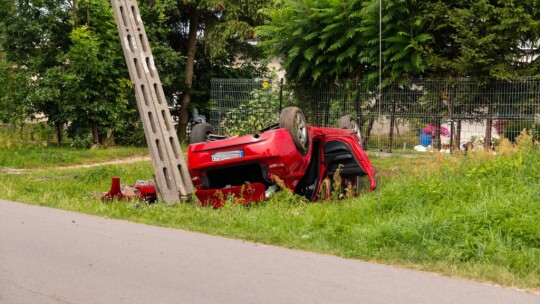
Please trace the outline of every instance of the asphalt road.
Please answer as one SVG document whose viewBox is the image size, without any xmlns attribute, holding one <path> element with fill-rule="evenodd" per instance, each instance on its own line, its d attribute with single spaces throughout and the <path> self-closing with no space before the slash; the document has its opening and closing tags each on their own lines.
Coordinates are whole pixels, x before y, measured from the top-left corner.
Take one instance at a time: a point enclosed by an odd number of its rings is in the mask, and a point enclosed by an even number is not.
<svg viewBox="0 0 540 304">
<path fill-rule="evenodd" d="M 392 267 L 223 238 L 114 220 L 40 207 L 0 201 L 0 304 L 78 303 L 190 303 L 412 303 L 416 304 L 471 303 L 540 303 L 540 296 L 495 286 Z"/>
</svg>

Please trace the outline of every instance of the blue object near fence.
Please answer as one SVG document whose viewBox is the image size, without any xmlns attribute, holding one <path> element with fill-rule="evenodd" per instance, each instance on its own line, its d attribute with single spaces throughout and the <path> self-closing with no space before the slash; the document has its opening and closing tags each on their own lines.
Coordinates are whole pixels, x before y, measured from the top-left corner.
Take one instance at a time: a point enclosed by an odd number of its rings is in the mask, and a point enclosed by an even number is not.
<svg viewBox="0 0 540 304">
<path fill-rule="evenodd" d="M 428 147 L 432 142 L 432 137 L 430 135 L 422 133 L 420 133 L 418 138 L 419 138 L 420 145 L 425 146 L 423 147 Z"/>
</svg>

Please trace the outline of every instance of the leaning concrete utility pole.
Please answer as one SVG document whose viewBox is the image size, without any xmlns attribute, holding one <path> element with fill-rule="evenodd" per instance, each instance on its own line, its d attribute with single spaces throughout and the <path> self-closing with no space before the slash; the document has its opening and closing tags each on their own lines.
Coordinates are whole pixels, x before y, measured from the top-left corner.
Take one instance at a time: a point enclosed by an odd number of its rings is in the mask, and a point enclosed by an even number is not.
<svg viewBox="0 0 540 304">
<path fill-rule="evenodd" d="M 179 142 L 156 68 L 138 6 L 136 0 L 111 0 L 113 11 L 130 76 L 135 89 L 137 103 L 151 157 L 153 162 L 158 190 L 163 200 L 168 204 L 190 199 L 193 192 L 193 188 L 189 173 L 183 156 Z"/>
</svg>

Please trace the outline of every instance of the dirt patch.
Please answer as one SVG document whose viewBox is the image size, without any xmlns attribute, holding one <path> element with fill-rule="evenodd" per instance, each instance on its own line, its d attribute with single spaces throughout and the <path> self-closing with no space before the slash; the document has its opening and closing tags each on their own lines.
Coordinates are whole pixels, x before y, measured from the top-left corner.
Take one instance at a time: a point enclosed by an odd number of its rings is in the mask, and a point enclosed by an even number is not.
<svg viewBox="0 0 540 304">
<path fill-rule="evenodd" d="M 0 173 L 9 174 L 21 174 L 28 173 L 32 172 L 32 170 L 26 169 L 20 169 L 6 168 L 2 168 L 1 170 L 0 168 Z"/>
<path fill-rule="evenodd" d="M 405 153 L 398 153 L 378 152 L 373 152 L 369 151 L 366 153 L 370 156 L 372 156 L 380 158 L 387 158 L 391 157 L 408 158 L 412 159 L 417 158 L 431 158 L 434 156 L 431 154 L 425 154 Z"/>
<path fill-rule="evenodd" d="M 99 166 L 109 165 L 120 164 L 130 163 L 144 161 L 149 161 L 152 159 L 148 156 L 134 156 L 136 157 L 132 157 L 121 159 L 109 161 L 97 163 L 87 164 L 74 165 L 68 166 L 56 167 L 56 169 L 68 169 L 85 168 L 89 168 Z"/>
</svg>

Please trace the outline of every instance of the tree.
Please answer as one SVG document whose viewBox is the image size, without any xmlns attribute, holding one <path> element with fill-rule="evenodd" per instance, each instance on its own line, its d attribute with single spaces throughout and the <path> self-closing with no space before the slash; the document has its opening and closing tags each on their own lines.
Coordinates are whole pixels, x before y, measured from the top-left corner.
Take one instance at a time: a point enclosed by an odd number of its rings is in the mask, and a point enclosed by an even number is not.
<svg viewBox="0 0 540 304">
<path fill-rule="evenodd" d="M 182 37 L 182 46 L 186 59 L 184 69 L 184 81 L 181 96 L 178 130 L 179 140 L 185 139 L 185 132 L 188 121 L 189 111 L 189 106 L 192 100 L 194 85 L 198 75 L 195 75 L 198 55 L 202 53 L 208 56 L 210 61 L 220 61 L 233 67 L 237 56 L 241 56 L 247 64 L 253 65 L 249 58 L 258 53 L 253 51 L 253 46 L 247 42 L 253 37 L 254 27 L 260 23 L 262 19 L 258 13 L 259 9 L 265 7 L 269 1 L 262 0 L 254 1 L 243 0 L 239 1 L 191 0 L 183 0 L 177 7 L 179 14 L 170 19 L 173 23 L 173 36 Z"/>
<path fill-rule="evenodd" d="M 55 0 L 38 0 L 28 1 L 14 0 L 11 11 L 5 13 L 6 38 L 3 44 L 7 56 L 18 70 L 26 72 L 25 83 L 19 87 L 28 89 L 22 98 L 34 113 L 42 112 L 47 118 L 49 123 L 57 127 L 58 141 L 62 141 L 63 128 L 67 124 L 70 137 L 84 139 L 91 133 L 93 143 L 103 142 L 105 134 L 117 130 L 124 124 L 125 119 L 137 114 L 128 94 L 130 85 L 110 5 L 108 1 L 88 0 L 80 3 Z"/>
<path fill-rule="evenodd" d="M 274 8 L 263 10 L 270 20 L 266 25 L 257 27 L 257 35 L 263 39 L 262 46 L 266 48 L 269 56 L 282 56 L 288 79 L 309 86 L 320 83 L 333 83 L 337 79 L 363 79 L 373 83 L 377 83 L 379 63 L 379 0 L 363 1 L 325 0 L 321 1 L 309 0 L 294 0 L 292 1 L 276 1 Z M 431 37 L 423 29 L 423 22 L 418 16 L 419 5 L 415 1 L 383 1 L 382 57 L 384 78 L 388 81 L 400 81 L 423 70 L 425 66 L 417 49 L 419 45 L 427 41 Z"/>
<path fill-rule="evenodd" d="M 35 0 L 31 1 L 15 0 L 8 2 L 11 9 L 5 13 L 2 19 L 5 29 L 5 39 L 3 43 L 3 47 L 8 59 L 13 62 L 28 69 L 31 73 L 40 74 L 48 68 L 59 64 L 60 56 L 69 46 L 69 32 L 71 31 L 70 16 L 70 12 L 66 8 L 69 4 L 63 0 Z"/>
<path fill-rule="evenodd" d="M 111 9 L 108 2 L 96 0 L 89 0 L 82 3 L 72 2 L 70 6 L 62 5 L 63 10 L 56 10 L 54 14 L 44 19 L 58 21 L 60 16 L 69 16 L 70 20 L 60 19 L 64 22 L 68 22 L 71 26 L 63 28 L 67 31 L 61 33 L 54 31 L 43 33 L 39 40 L 45 40 L 44 49 L 50 44 L 59 45 L 58 41 L 48 40 L 51 36 L 62 41 L 63 50 L 54 53 L 54 61 L 40 52 L 28 58 L 27 64 L 34 74 L 28 95 L 34 111 L 45 113 L 49 123 L 57 127 L 58 142 L 62 141 L 62 128 L 67 124 L 70 137 L 84 139 L 90 132 L 94 143 L 102 142 L 101 134 L 114 130 L 116 126 L 121 125 L 128 108 L 127 90 L 129 86 L 126 69 L 119 44 Z M 38 1 L 28 7 L 20 5 L 20 11 L 16 14 L 29 15 L 34 8 L 40 11 L 44 9 Z M 21 50 L 28 47 L 22 41 L 18 46 Z M 40 19 L 29 19 L 37 24 L 44 22 Z M 23 30 L 23 36 L 30 35 Z M 50 62 L 44 66 L 42 62 Z M 50 27 L 57 30 L 57 27 Z"/>
<path fill-rule="evenodd" d="M 73 134 L 84 135 L 90 126 L 94 143 L 99 143 L 103 141 L 101 129 L 114 131 L 116 127 L 123 122 L 122 118 L 129 109 L 128 105 L 127 90 L 130 86 L 127 70 L 125 66 L 112 12 L 109 2 L 97 0 L 89 0 L 79 4 L 78 9 L 86 13 L 77 15 L 82 17 L 79 21 L 80 26 L 73 29 L 70 35 L 71 46 L 65 57 L 63 81 L 66 86 L 63 92 L 69 96 L 67 107 L 63 110 L 70 114 L 70 128 Z"/>
<path fill-rule="evenodd" d="M 10 85 L 10 90 L 0 98 L 6 107 L 4 111 L 11 111 L 10 116 L 13 120 L 16 116 L 16 121 L 22 126 L 26 120 L 36 113 L 34 102 L 31 98 L 31 93 L 37 83 L 48 68 L 58 65 L 62 55 L 69 45 L 69 38 L 64 34 L 70 30 L 69 15 L 65 12 L 66 2 L 59 0 L 24 1 L 14 0 L 3 2 L 0 6 L 0 28 L 2 32 L 1 48 L 5 55 L 4 59 L 7 66 L 4 70 L 9 76 L 7 81 Z M 13 112 L 19 113 L 12 117 Z"/>
<path fill-rule="evenodd" d="M 18 125 L 22 134 L 25 122 L 31 116 L 33 112 L 28 101 L 28 74 L 26 70 L 17 66 L 6 59 L 2 52 L 0 52 L 0 122 Z"/>
<path fill-rule="evenodd" d="M 462 1 L 438 1 L 426 2 L 424 9 L 424 17 L 433 38 L 423 49 L 429 65 L 428 73 L 446 76 L 471 77 L 487 80 L 492 79 L 511 79 L 528 74 L 531 63 L 523 60 L 526 56 L 535 55 L 540 55 L 540 47 L 538 43 L 540 36 L 540 8 L 537 0 L 508 1 L 484 0 L 474 2 Z"/>
<path fill-rule="evenodd" d="M 42 112 L 50 123 L 57 126 L 59 138 L 64 125 L 68 125 L 69 136 L 84 137 L 90 129 L 94 142 L 101 141 L 103 133 L 120 130 L 126 118 L 132 124 L 137 120 L 132 118 L 136 113 L 133 100 L 129 93 L 127 72 L 108 1 L 90 0 L 86 1 L 66 0 L 7 0 L 0 5 L 0 28 L 6 37 L 1 42 L 4 57 L 0 71 L 13 82 L 16 78 L 22 82 L 16 85 L 31 113 Z M 166 95 L 171 106 L 178 106 L 178 100 L 183 97 L 182 117 L 181 122 L 187 122 L 188 107 L 192 99 L 201 104 L 208 100 L 209 78 L 230 75 L 254 76 L 262 70 L 257 64 L 250 61 L 238 68 L 234 63 L 240 54 L 248 58 L 259 55 L 249 43 L 250 31 L 258 22 L 257 10 L 268 1 L 201 1 L 141 0 L 141 10 Z M 195 45 L 188 39 L 190 24 L 195 38 Z M 0 98 L 7 100 L 8 96 L 4 92 Z M 191 22 L 196 14 L 198 22 Z M 20 77 L 13 77 L 15 69 Z M 184 67 L 186 76 L 182 73 Z"/>
<path fill-rule="evenodd" d="M 535 75 L 540 60 L 525 60 L 540 55 L 540 10 L 538 0 L 508 1 L 484 0 L 474 2 L 459 0 L 442 2 L 440 1 L 426 2 L 423 11 L 429 30 L 434 38 L 422 49 L 428 63 L 427 74 L 432 76 L 453 77 L 471 77 L 477 80 L 483 93 L 474 99 L 477 108 L 487 109 L 488 113 L 486 121 L 485 144 L 490 147 L 492 123 L 491 114 L 497 111 L 496 106 L 495 94 L 486 94 L 497 90 L 492 81 L 501 80 L 515 80 L 526 75 Z"/>
</svg>

